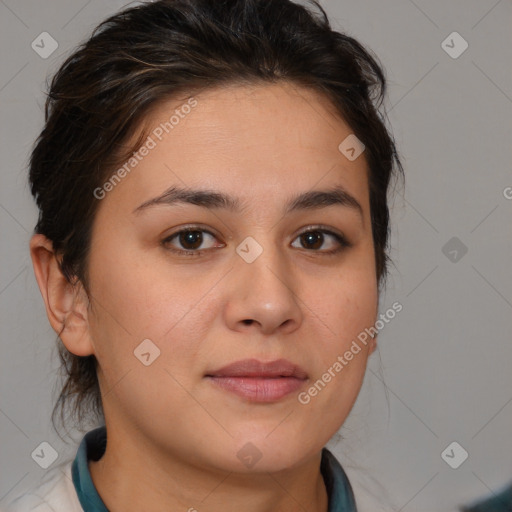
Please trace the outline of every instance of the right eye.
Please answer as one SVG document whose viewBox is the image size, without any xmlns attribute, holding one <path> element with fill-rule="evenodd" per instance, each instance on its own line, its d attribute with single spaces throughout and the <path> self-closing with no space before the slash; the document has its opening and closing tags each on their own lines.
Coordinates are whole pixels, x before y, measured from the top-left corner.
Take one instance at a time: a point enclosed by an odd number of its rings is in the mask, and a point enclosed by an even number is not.
<svg viewBox="0 0 512 512">
<path fill-rule="evenodd" d="M 209 248 L 198 250 L 201 245 L 205 242 L 203 233 L 206 233 L 207 237 L 216 238 L 210 231 L 194 226 L 177 231 L 174 233 L 162 240 L 162 244 L 167 247 L 175 239 L 180 244 L 183 249 L 175 248 L 170 248 L 171 251 L 180 254 L 190 256 L 199 256 Z"/>
</svg>

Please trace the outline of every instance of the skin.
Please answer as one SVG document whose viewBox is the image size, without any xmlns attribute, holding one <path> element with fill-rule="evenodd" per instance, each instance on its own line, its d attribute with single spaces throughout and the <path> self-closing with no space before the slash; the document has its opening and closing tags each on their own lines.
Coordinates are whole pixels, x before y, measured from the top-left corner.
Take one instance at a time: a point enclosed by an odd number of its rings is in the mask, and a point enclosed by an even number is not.
<svg viewBox="0 0 512 512">
<path fill-rule="evenodd" d="M 301 366 L 309 376 L 301 391 L 309 389 L 350 347 L 353 340 L 377 319 L 378 294 L 369 204 L 368 169 L 364 154 L 350 162 L 337 147 L 353 131 L 336 115 L 327 99 L 309 90 L 283 83 L 270 85 L 234 86 L 208 90 L 196 95 L 197 105 L 101 202 L 95 219 L 89 264 L 90 298 L 82 288 L 73 290 L 60 272 L 49 239 L 36 234 L 29 243 L 34 269 L 52 327 L 59 333 L 66 349 L 79 356 L 94 354 L 99 363 L 98 373 L 109 440 L 103 458 L 89 464 L 93 482 L 109 510 L 173 510 L 270 512 L 303 510 L 327 512 L 327 494 L 320 471 L 321 449 L 346 420 L 361 387 L 368 357 L 375 348 L 376 337 L 306 405 L 299 403 L 296 392 L 272 403 L 254 403 L 215 386 L 204 375 L 239 359 L 256 358 L 267 362 L 281 357 Z M 187 204 L 157 205 L 134 214 L 135 207 L 163 193 L 171 185 L 213 189 L 239 198 L 245 209 L 239 213 Z M 283 215 L 283 205 L 293 196 L 312 190 L 324 190 L 341 184 L 362 206 L 362 216 L 346 206 L 335 205 Z M 171 252 L 193 248 L 180 244 L 178 237 L 162 246 L 162 241 L 188 224 L 199 224 L 214 235 L 203 233 L 202 255 L 188 257 Z M 332 256 L 324 252 L 340 246 L 331 235 L 308 242 L 299 235 L 318 223 L 344 235 L 353 245 Z M 175 99 L 159 105 L 146 120 L 151 128 L 166 120 L 184 101 Z M 264 249 L 252 264 L 243 260 L 234 249 L 249 235 Z M 146 367 L 133 354 L 143 339 L 150 339 L 160 350 L 160 356 Z M 263 454 L 251 469 L 243 465 L 236 454 L 249 441 Z"/>
</svg>

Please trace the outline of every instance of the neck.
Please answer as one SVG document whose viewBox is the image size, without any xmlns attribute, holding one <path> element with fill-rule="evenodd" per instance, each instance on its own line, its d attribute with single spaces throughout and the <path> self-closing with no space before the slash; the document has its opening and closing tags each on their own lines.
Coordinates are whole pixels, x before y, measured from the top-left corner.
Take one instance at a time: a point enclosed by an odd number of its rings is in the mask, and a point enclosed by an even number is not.
<svg viewBox="0 0 512 512">
<path fill-rule="evenodd" d="M 191 461 L 180 460 L 160 450 L 152 450 L 143 444 L 120 440 L 110 429 L 105 453 L 99 461 L 89 461 L 89 470 L 95 487 L 110 512 L 144 510 L 148 512 L 157 512 L 165 509 L 187 512 L 238 512 L 242 510 L 246 512 L 328 512 L 328 496 L 320 469 L 321 453 L 317 454 L 297 467 L 272 473 L 268 472 L 239 473 L 208 469 L 194 465 Z"/>
</svg>

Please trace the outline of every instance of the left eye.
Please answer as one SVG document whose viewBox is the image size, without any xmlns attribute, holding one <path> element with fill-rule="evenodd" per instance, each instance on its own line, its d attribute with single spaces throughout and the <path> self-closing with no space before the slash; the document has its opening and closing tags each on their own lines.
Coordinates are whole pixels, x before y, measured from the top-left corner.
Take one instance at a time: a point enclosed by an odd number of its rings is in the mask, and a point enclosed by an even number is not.
<svg viewBox="0 0 512 512">
<path fill-rule="evenodd" d="M 300 240 L 301 247 L 325 254 L 333 254 L 338 252 L 351 245 L 344 236 L 340 235 L 329 230 L 316 228 L 308 230 L 298 235 L 296 239 Z M 216 239 L 215 235 L 204 229 L 186 228 L 171 235 L 162 241 L 162 245 L 169 245 L 176 238 L 182 249 L 177 248 L 171 249 L 174 252 L 191 256 L 198 256 L 209 247 L 201 249 L 200 248 L 204 241 L 204 234 L 214 240 Z M 318 251 L 325 243 L 326 236 L 330 238 L 332 248 L 334 240 L 334 248 Z"/>
<path fill-rule="evenodd" d="M 339 252 L 344 248 L 349 247 L 350 245 L 344 236 L 338 234 L 325 229 L 313 229 L 304 232 L 296 238 L 299 238 L 303 247 L 310 245 L 310 248 L 317 249 L 324 244 L 325 236 L 326 235 L 335 241 L 334 248 L 329 250 L 319 251 L 327 254 L 331 254 Z"/>
</svg>

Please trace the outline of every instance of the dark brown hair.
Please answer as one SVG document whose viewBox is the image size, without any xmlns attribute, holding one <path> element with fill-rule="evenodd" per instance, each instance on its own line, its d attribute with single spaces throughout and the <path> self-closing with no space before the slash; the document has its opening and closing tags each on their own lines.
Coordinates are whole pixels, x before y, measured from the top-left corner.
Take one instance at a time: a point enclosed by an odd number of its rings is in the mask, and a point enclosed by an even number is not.
<svg viewBox="0 0 512 512">
<path fill-rule="evenodd" d="M 387 277 L 389 224 L 387 193 L 393 171 L 403 174 L 403 169 L 381 108 L 386 91 L 385 75 L 376 57 L 353 38 L 332 29 L 325 12 L 317 2 L 310 0 L 305 7 L 287 0 L 160 0 L 127 9 L 107 19 L 96 28 L 90 38 L 68 57 L 53 78 L 46 103 L 45 124 L 31 155 L 29 178 L 32 192 L 39 208 L 39 216 L 35 231 L 51 239 L 63 274 L 70 283 L 82 285 L 89 295 L 87 265 L 91 239 L 91 230 L 99 200 L 93 193 L 140 143 L 140 139 L 126 152 L 126 144 L 142 124 L 150 109 L 173 97 L 223 85 L 286 82 L 315 90 L 331 100 L 334 112 L 342 117 L 365 146 L 365 156 L 369 169 L 369 194 L 377 276 L 380 290 Z M 72 411 L 79 426 L 90 413 L 103 414 L 94 356 L 82 357 L 70 354 L 58 339 L 59 355 L 66 380 L 53 410 L 52 421 L 60 405 L 62 422 L 68 401 L 74 404 Z"/>
</svg>

